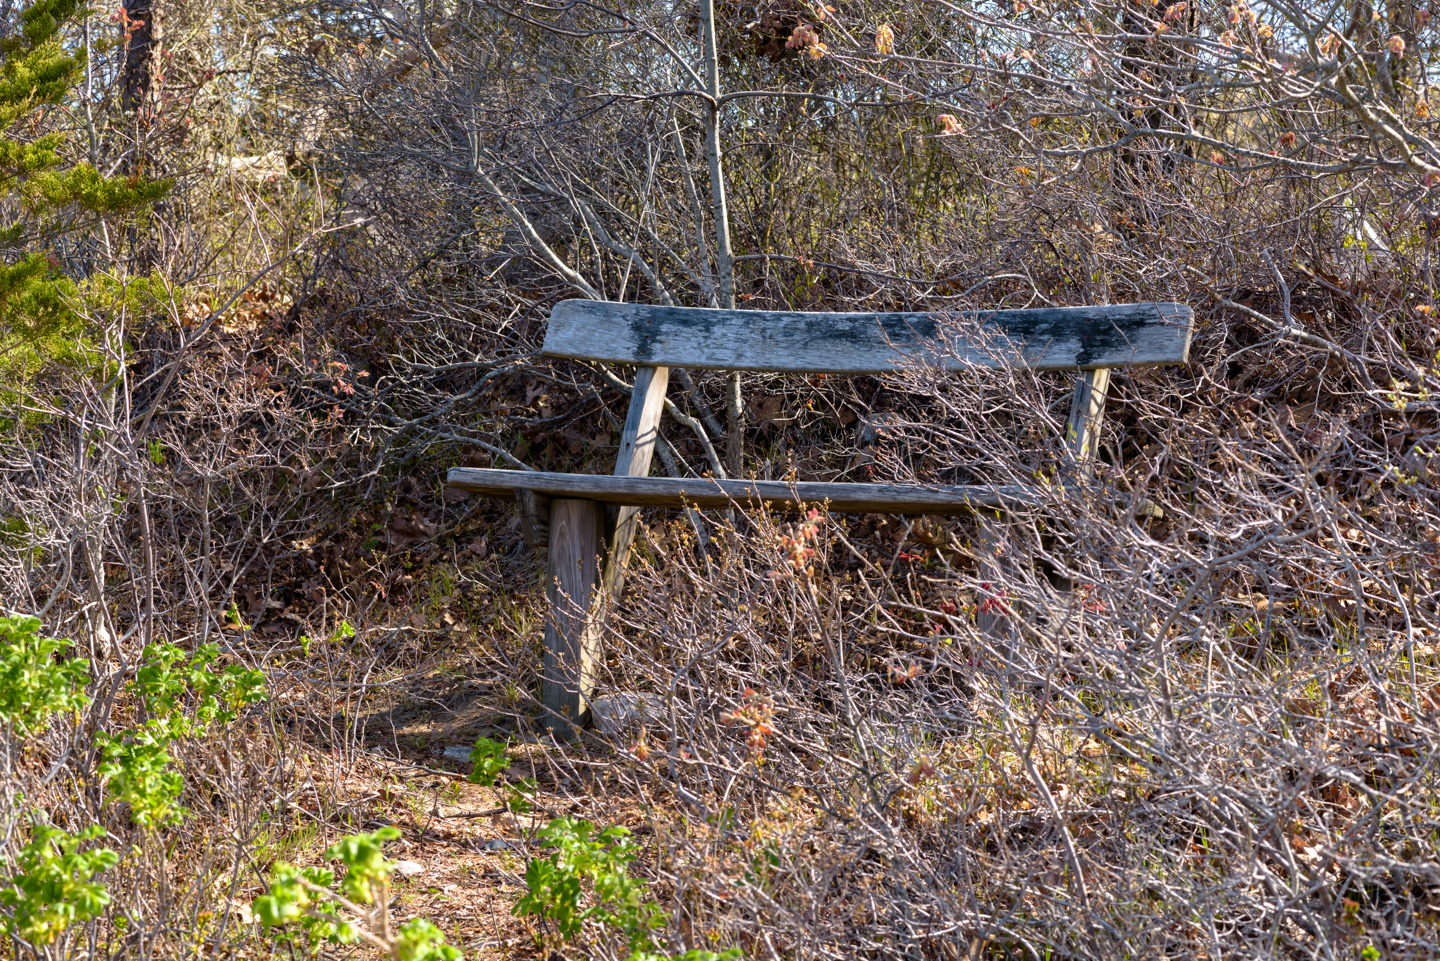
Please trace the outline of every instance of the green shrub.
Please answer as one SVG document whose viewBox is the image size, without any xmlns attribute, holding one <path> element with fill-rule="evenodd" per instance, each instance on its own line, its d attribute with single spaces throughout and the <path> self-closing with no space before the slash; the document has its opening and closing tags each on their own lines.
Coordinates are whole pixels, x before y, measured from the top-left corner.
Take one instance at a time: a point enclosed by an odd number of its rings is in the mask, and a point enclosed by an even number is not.
<svg viewBox="0 0 1440 961">
<path fill-rule="evenodd" d="M 170 745 L 178 740 L 196 737 L 217 726 L 231 723 L 242 708 L 263 698 L 266 690 L 263 673 L 233 666 L 219 672 L 211 670 L 220 653 L 216 644 L 204 645 L 187 659 L 183 651 L 174 645 L 157 644 L 147 647 L 135 675 L 125 689 L 148 718 L 143 725 L 122 735 L 98 734 L 102 762 L 96 770 L 106 781 L 108 795 L 129 804 L 132 821 L 143 828 L 152 829 L 181 819 L 186 812 L 178 803 L 184 787 L 182 776 L 171 767 Z"/>
<path fill-rule="evenodd" d="M 392 931 L 389 922 L 390 879 L 396 864 L 384 858 L 383 843 L 400 838 L 400 831 L 388 826 L 375 832 L 348 836 L 324 851 L 325 858 L 340 861 L 346 870 L 338 893 L 329 889 L 334 879 L 330 869 L 322 867 L 300 868 L 285 862 L 276 863 L 269 879 L 269 893 L 253 900 L 253 909 L 265 930 L 273 932 L 286 943 L 314 950 L 324 943 L 350 944 L 362 940 L 399 961 L 461 961 L 463 954 L 445 941 L 443 934 L 431 921 L 415 918 Z"/>
<path fill-rule="evenodd" d="M 510 761 L 505 755 L 504 745 L 483 736 L 477 740 L 469 755 L 474 767 L 468 778 L 469 782 L 485 786 L 493 786 L 500 775 L 510 767 Z"/>
<path fill-rule="evenodd" d="M 149 829 L 178 821 L 185 813 L 178 803 L 184 787 L 183 777 L 170 766 L 172 759 L 166 748 L 173 738 L 166 724 L 153 722 L 145 728 L 122 739 L 103 734 L 96 737 L 101 747 L 102 762 L 96 772 L 106 780 L 107 794 L 129 805 L 132 820 L 138 826 Z"/>
<path fill-rule="evenodd" d="M 632 961 L 666 961 L 673 956 L 662 953 L 655 941 L 654 932 L 665 925 L 663 909 L 651 899 L 647 881 L 629 875 L 629 866 L 639 854 L 626 829 L 615 826 L 597 832 L 593 823 L 559 817 L 538 832 L 537 838 L 554 850 L 548 858 L 531 860 L 525 875 L 528 891 L 514 906 L 515 915 L 540 917 L 553 923 L 563 939 L 570 940 L 580 933 L 586 922 L 594 922 L 624 938 Z M 735 949 L 722 954 L 694 948 L 676 957 L 672 961 L 727 961 L 741 956 Z"/>
<path fill-rule="evenodd" d="M 104 884 L 90 881 L 93 876 L 115 866 L 120 858 L 114 850 L 102 847 L 86 851 L 79 850 L 84 842 L 103 836 L 104 831 L 96 826 L 74 835 L 38 822 L 31 826 L 30 840 L 21 851 L 0 893 L 0 904 L 8 909 L 8 916 L 0 913 L 0 933 L 38 945 L 48 945 L 69 926 L 100 916 L 110 902 L 110 896 Z"/>
<path fill-rule="evenodd" d="M 116 733 L 100 730 L 94 735 L 101 754 L 95 773 L 103 780 L 103 800 L 126 802 L 133 822 L 150 833 L 185 816 L 179 801 L 185 782 L 174 766 L 168 748 L 179 739 L 198 737 L 235 718 L 242 708 L 265 697 L 264 675 L 238 667 L 213 670 L 219 649 L 209 644 L 187 658 L 177 646 L 160 644 L 146 649 L 134 677 L 122 688 L 120 703 L 132 703 L 145 718 L 138 726 Z M 45 811 L 31 807 L 29 839 L 0 870 L 0 932 L 33 945 L 51 945 L 68 927 L 101 917 L 111 900 L 105 884 L 93 878 L 118 864 L 122 855 L 105 846 L 82 851 L 83 844 L 106 834 L 98 825 L 73 834 L 47 824 Z M 34 617 L 0 617 L 0 723 L 19 746 L 45 729 L 57 715 L 79 712 L 92 701 L 85 689 L 91 680 L 88 661 L 63 656 L 73 642 L 39 636 L 40 622 Z"/>
<path fill-rule="evenodd" d="M 56 659 L 70 645 L 68 641 L 38 636 L 40 621 L 33 617 L 0 617 L 0 719 L 14 736 L 27 737 L 43 729 L 53 715 L 65 712 L 77 712 L 90 702 L 83 689 L 89 682 L 89 661 L 80 658 Z"/>
</svg>

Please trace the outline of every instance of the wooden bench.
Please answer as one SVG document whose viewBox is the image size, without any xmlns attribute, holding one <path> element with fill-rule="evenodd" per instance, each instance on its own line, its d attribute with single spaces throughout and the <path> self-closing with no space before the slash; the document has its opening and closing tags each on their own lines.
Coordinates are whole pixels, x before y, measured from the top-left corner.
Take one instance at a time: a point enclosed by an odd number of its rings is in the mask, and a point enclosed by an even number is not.
<svg viewBox="0 0 1440 961">
<path fill-rule="evenodd" d="M 545 356 L 634 365 L 638 368 L 613 476 L 454 467 L 448 474 L 448 486 L 520 502 L 529 528 L 543 530 L 548 511 L 547 616 L 542 699 L 549 728 L 585 723 L 598 654 L 600 593 L 618 589 L 640 507 L 828 504 L 831 511 L 908 514 L 953 514 L 1026 502 L 1025 489 L 977 486 L 935 486 L 649 477 L 671 367 L 857 375 L 890 372 L 920 360 L 952 369 L 1025 365 L 1038 369 L 1083 371 L 1074 394 L 1066 444 L 1082 473 L 1094 456 L 1112 368 L 1185 363 L 1191 338 L 1192 312 L 1186 305 L 1167 303 L 988 311 L 962 315 L 978 337 L 959 341 L 940 315 L 921 313 L 817 313 L 697 309 L 574 300 L 560 303 L 552 311 L 542 351 Z M 619 505 L 607 525 L 605 505 Z"/>
</svg>

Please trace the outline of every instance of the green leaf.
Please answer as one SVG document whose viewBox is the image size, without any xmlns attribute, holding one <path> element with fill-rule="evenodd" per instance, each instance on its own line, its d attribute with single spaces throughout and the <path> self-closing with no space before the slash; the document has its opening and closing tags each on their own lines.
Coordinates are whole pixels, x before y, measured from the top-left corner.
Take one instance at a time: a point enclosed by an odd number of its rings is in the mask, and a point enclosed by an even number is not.
<svg viewBox="0 0 1440 961">
<path fill-rule="evenodd" d="M 460 950 L 446 943 L 442 931 L 431 922 L 416 918 L 399 927 L 391 955 L 398 961 L 461 961 L 463 955 Z"/>
<path fill-rule="evenodd" d="M 166 748 L 174 738 L 174 731 L 164 721 L 156 719 L 124 739 L 107 734 L 97 734 L 102 760 L 96 771 L 106 779 L 107 794 L 130 805 L 131 819 L 139 826 L 149 829 L 176 822 L 186 813 L 178 802 L 184 787 L 182 775 L 170 767 L 171 758 Z"/>
</svg>

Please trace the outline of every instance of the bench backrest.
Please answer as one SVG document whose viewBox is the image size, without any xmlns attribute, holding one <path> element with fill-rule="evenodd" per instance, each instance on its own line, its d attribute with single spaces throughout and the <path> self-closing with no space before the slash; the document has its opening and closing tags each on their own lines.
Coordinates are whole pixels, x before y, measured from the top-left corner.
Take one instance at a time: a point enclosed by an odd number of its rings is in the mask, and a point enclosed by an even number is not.
<svg viewBox="0 0 1440 961">
<path fill-rule="evenodd" d="M 1001 367 L 1016 363 L 1040 369 L 1086 370 L 1185 363 L 1192 331 L 1192 310 L 1181 303 L 1160 303 L 962 312 L 947 315 L 960 323 L 948 324 L 945 313 L 827 313 L 723 310 L 570 300 L 553 307 L 542 352 L 549 356 L 649 366 L 785 372 L 867 374 L 893 371 L 918 358 L 953 369 L 966 366 Z"/>
</svg>

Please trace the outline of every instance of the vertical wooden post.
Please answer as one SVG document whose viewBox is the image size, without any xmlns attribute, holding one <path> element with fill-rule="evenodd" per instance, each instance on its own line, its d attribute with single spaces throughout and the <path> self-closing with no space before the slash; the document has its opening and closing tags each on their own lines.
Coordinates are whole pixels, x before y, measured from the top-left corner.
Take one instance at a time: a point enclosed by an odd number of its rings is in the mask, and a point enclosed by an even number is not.
<svg viewBox="0 0 1440 961">
<path fill-rule="evenodd" d="M 1077 380 L 1072 399 L 1071 413 L 1067 424 L 1065 443 L 1070 456 L 1068 486 L 1079 487 L 1089 483 L 1093 479 L 1096 456 L 1098 452 L 1111 373 L 1109 368 L 1085 370 Z M 1072 593 L 1068 602 L 1073 603 L 1077 600 Z M 1070 584 L 1069 589 L 1073 592 L 1075 584 Z"/>
<path fill-rule="evenodd" d="M 551 503 L 547 572 L 547 596 L 550 604 L 545 627 L 545 661 L 542 682 L 542 702 L 545 709 L 544 721 L 548 729 L 564 731 L 585 722 L 594 682 L 594 661 L 599 655 L 598 611 L 599 593 L 598 558 L 604 543 L 603 507 L 597 502 L 577 499 L 556 499 Z"/>
<path fill-rule="evenodd" d="M 1003 518 L 982 520 L 978 549 L 981 582 L 992 586 L 988 597 L 976 598 L 981 605 L 976 620 L 978 629 L 1004 649 L 1015 639 L 1016 629 L 1009 614 L 1011 599 L 1003 595 L 1006 576 L 1015 566 L 1012 528 Z M 1111 372 L 1107 367 L 1085 371 L 1077 381 L 1064 443 L 1071 457 L 1072 482 L 1084 483 L 1093 476 L 1094 458 L 1098 448 Z"/>
<path fill-rule="evenodd" d="M 642 367 L 637 370 L 626 420 L 622 433 L 615 471 L 616 476 L 648 476 L 659 434 L 659 429 L 669 377 L 669 367 Z M 638 507 L 623 506 L 618 509 L 614 531 L 607 545 L 604 575 L 605 590 L 611 596 L 617 595 L 623 585 L 624 573 L 630 548 L 636 532 Z"/>
<path fill-rule="evenodd" d="M 1072 406 L 1066 433 L 1066 445 L 1072 456 L 1078 480 L 1087 482 L 1093 475 L 1093 462 L 1098 449 L 1111 371 L 1107 367 L 1084 371 L 1078 380 L 1072 399 Z"/>
<path fill-rule="evenodd" d="M 620 507 L 613 532 L 607 538 L 604 505 L 584 499 L 555 499 L 549 506 L 547 577 L 548 612 L 545 630 L 545 663 L 541 689 L 547 729 L 562 731 L 585 724 L 595 684 L 595 661 L 601 657 L 601 625 L 605 597 L 617 593 L 623 583 L 624 568 L 635 533 L 637 507 Z M 616 476 L 647 476 L 655 449 L 669 376 L 667 367 L 640 367 L 637 373 L 615 468 Z"/>
<path fill-rule="evenodd" d="M 980 632 L 995 642 L 1001 650 L 1007 650 L 1015 634 L 1015 628 L 1007 611 L 1011 602 L 1005 591 L 1005 574 L 1012 564 L 1011 549 L 1007 536 L 1011 527 L 1003 517 L 981 519 L 978 545 L 981 592 L 977 599 L 976 625 Z"/>
</svg>

